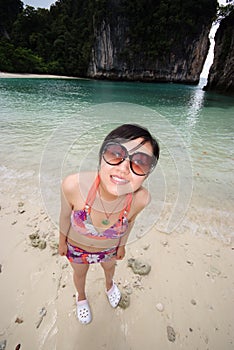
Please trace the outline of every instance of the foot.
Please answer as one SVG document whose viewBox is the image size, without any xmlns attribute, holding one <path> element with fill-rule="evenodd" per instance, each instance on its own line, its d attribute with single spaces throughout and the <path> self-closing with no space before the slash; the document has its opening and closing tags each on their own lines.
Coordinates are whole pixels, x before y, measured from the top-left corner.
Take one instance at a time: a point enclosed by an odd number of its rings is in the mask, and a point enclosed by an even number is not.
<svg viewBox="0 0 234 350">
<path fill-rule="evenodd" d="M 107 292 L 106 290 L 106 294 L 108 298 L 110 305 L 114 308 L 116 308 L 118 305 L 121 298 L 121 293 L 119 289 L 115 283 L 114 280 L 112 286 Z"/>
<path fill-rule="evenodd" d="M 91 322 L 92 321 L 92 317 L 90 307 L 88 302 L 87 299 L 79 301 L 77 297 L 76 302 L 76 313 L 77 317 L 81 324 L 87 324 Z"/>
</svg>

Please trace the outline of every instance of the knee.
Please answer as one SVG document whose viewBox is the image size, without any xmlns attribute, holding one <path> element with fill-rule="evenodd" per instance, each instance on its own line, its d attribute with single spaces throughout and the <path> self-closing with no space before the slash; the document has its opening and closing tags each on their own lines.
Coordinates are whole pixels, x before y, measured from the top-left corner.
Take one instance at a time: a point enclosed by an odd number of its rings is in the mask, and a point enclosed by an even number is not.
<svg viewBox="0 0 234 350">
<path fill-rule="evenodd" d="M 116 262 L 114 261 L 110 261 L 112 262 L 101 262 L 101 265 L 104 270 L 104 271 L 109 272 L 107 271 L 112 271 L 115 267 Z"/>
</svg>

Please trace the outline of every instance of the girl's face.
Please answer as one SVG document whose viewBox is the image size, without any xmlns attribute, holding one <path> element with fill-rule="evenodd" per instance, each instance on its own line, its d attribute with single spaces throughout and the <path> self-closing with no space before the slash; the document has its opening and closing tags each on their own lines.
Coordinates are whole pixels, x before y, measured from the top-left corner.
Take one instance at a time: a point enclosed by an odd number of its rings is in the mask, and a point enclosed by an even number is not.
<svg viewBox="0 0 234 350">
<path fill-rule="evenodd" d="M 125 159 L 124 161 L 117 165 L 110 165 L 102 158 L 100 166 L 99 174 L 100 178 L 100 187 L 101 193 L 104 198 L 109 199 L 117 196 L 124 195 L 131 192 L 134 192 L 139 189 L 142 185 L 147 176 L 148 175 L 142 176 L 137 175 L 130 169 L 130 162 L 129 158 Z M 150 142 L 147 142 L 142 145 L 139 144 L 144 140 L 141 138 L 137 138 L 139 139 L 132 140 L 125 143 L 122 145 L 126 148 L 130 155 L 137 152 L 141 152 L 147 155 L 152 156 L 153 154 L 153 150 Z M 130 151 L 135 148 L 138 149 L 132 152 Z"/>
</svg>

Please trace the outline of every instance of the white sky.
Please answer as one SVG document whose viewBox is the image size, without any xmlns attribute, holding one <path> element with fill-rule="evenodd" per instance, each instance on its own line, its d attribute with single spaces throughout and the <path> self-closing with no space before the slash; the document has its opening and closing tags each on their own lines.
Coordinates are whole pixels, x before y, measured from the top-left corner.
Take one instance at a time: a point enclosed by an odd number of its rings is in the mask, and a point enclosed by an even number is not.
<svg viewBox="0 0 234 350">
<path fill-rule="evenodd" d="M 29 5 L 35 7 L 33 8 L 38 8 L 38 7 L 42 8 L 46 8 L 49 9 L 51 4 L 54 3 L 55 3 L 56 0 L 23 0 L 24 5 Z"/>
<path fill-rule="evenodd" d="M 56 0 L 23 0 L 24 4 L 27 5 L 25 4 L 32 6 L 36 8 L 39 7 L 44 8 L 48 8 L 49 10 L 50 5 L 54 3 L 55 3 Z M 226 0 L 218 0 L 219 4 L 225 5 L 226 4 Z"/>
<path fill-rule="evenodd" d="M 55 3 L 56 0 L 23 0 L 24 4 L 27 5 L 25 4 L 32 6 L 36 8 L 40 7 L 43 8 L 47 8 L 49 9 L 51 4 Z M 226 0 L 218 0 L 219 4 L 225 5 L 226 4 Z"/>
</svg>

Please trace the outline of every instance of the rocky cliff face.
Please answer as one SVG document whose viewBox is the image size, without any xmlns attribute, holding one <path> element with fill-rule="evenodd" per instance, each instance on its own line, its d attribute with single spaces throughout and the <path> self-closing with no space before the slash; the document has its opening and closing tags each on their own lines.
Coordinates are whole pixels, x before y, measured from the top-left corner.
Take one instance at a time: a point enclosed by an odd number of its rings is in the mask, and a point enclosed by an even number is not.
<svg viewBox="0 0 234 350">
<path fill-rule="evenodd" d="M 199 32 L 189 33 L 184 33 L 183 40 L 173 42 L 174 38 L 170 37 L 172 43 L 170 49 L 165 53 L 162 47 L 162 54 L 157 55 L 154 59 L 148 54 L 147 49 L 144 52 L 144 45 L 140 47 L 139 51 L 132 52 L 129 48 L 131 44 L 131 39 L 129 36 L 129 24 L 128 19 L 121 16 L 117 16 L 110 19 L 107 18 L 103 19 L 98 27 L 94 27 L 94 35 L 95 39 L 88 71 L 88 76 L 92 78 L 101 79 L 138 81 L 165 82 L 172 82 L 194 84 L 198 84 L 200 75 L 209 47 L 209 41 L 208 37 L 212 22 L 212 18 L 207 18 L 206 23 L 201 26 Z M 126 56 L 126 52 L 130 52 Z"/>
<path fill-rule="evenodd" d="M 234 9 L 228 17 L 224 18 L 221 22 L 219 27 L 216 33 L 215 39 L 214 60 L 209 73 L 207 87 L 206 85 L 205 90 L 210 90 L 221 91 L 230 93 L 234 94 Z"/>
</svg>

